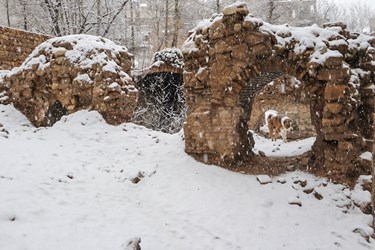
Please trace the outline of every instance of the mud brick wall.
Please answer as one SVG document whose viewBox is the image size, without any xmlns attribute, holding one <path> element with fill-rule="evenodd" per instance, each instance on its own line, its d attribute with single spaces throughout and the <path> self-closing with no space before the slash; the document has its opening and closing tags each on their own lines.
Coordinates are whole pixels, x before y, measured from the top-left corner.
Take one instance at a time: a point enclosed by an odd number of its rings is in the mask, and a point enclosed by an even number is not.
<svg viewBox="0 0 375 250">
<path fill-rule="evenodd" d="M 1 26 L 0 27 L 0 70 L 9 70 L 13 68 L 21 65 L 26 58 L 37 46 L 51 37 L 46 35 L 39 34 Z"/>
</svg>

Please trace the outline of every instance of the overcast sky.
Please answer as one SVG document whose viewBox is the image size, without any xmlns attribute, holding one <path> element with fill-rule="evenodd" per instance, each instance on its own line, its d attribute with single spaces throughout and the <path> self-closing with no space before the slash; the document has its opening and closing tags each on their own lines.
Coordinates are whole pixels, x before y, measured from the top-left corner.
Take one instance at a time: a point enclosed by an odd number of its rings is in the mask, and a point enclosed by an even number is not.
<svg viewBox="0 0 375 250">
<path fill-rule="evenodd" d="M 345 4 L 349 4 L 347 5 L 363 2 L 361 3 L 366 3 L 375 13 L 375 0 L 334 0 L 335 2 Z"/>
</svg>

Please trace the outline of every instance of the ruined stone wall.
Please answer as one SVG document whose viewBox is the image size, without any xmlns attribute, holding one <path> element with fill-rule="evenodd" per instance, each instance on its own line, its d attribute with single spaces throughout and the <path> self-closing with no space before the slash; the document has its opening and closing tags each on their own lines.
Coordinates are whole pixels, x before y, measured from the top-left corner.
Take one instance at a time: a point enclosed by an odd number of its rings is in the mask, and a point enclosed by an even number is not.
<svg viewBox="0 0 375 250">
<path fill-rule="evenodd" d="M 265 133 L 261 128 L 266 123 L 264 113 L 268 110 L 274 110 L 291 118 L 293 122 L 293 131 L 288 134 L 288 138 L 293 140 L 316 136 L 315 128 L 312 123 L 311 119 L 309 98 L 306 95 L 306 91 L 303 87 L 302 84 L 293 77 L 285 75 L 277 78 L 265 85 L 262 89 L 255 93 L 251 110 L 251 116 L 248 123 L 249 129 L 253 130 L 267 137 L 269 133 Z"/>
<path fill-rule="evenodd" d="M 37 46 L 51 37 L 46 35 L 39 34 L 1 26 L 0 27 L 0 70 L 8 70 L 21 65 L 26 58 Z"/>
<path fill-rule="evenodd" d="M 181 51 L 175 48 L 168 48 L 155 53 L 152 65 L 144 70 L 142 75 L 138 76 L 135 81 L 135 85 L 139 92 L 137 107 L 132 118 L 132 122 L 145 126 L 152 129 L 170 133 L 175 133 L 181 130 L 185 117 L 186 110 L 185 99 L 183 93 L 183 59 Z"/>
<path fill-rule="evenodd" d="M 321 28 L 317 26 L 298 28 L 285 25 L 273 26 L 249 15 L 247 4 L 237 3 L 224 8 L 223 14 L 213 16 L 210 20 L 200 23 L 185 42 L 183 50 L 184 56 L 184 80 L 188 109 L 188 116 L 184 127 L 185 137 L 185 151 L 191 154 L 203 156 L 209 162 L 228 162 L 235 165 L 253 158 L 252 150 L 253 144 L 252 137 L 249 133 L 247 123 L 251 113 L 252 98 L 242 101 L 240 93 L 250 80 L 269 72 L 280 72 L 296 77 L 302 84 L 310 106 L 311 121 L 317 132 L 317 136 L 308 166 L 320 168 L 334 178 L 338 176 L 353 175 L 359 167 L 357 160 L 361 152 L 372 149 L 363 142 L 372 140 L 374 132 L 374 107 L 373 103 L 375 75 L 375 38 L 362 34 L 350 33 L 342 23 L 330 23 Z"/>
<path fill-rule="evenodd" d="M 117 124 L 131 120 L 137 101 L 138 91 L 134 86 L 130 74 L 132 63 L 132 56 L 125 47 L 119 46 L 107 39 L 95 36 L 83 35 L 72 35 L 49 39 L 36 48 L 27 58 L 22 65 L 6 74 L 4 82 L 9 88 L 10 101 L 36 126 L 51 126 L 63 116 L 84 109 L 95 110 L 102 114 L 105 120 L 111 124 Z"/>
</svg>

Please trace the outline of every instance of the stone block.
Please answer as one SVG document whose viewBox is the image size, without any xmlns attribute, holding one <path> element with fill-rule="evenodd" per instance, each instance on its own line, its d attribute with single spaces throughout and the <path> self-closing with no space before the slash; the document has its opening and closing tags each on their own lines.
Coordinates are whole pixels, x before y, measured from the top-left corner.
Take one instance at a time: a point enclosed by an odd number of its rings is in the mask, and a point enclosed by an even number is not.
<svg viewBox="0 0 375 250">
<path fill-rule="evenodd" d="M 340 150 L 349 151 L 354 149 L 354 147 L 352 143 L 348 141 L 339 141 L 338 145 L 338 149 Z"/>
<path fill-rule="evenodd" d="M 322 127 L 322 133 L 324 134 L 324 138 L 327 140 L 336 140 L 338 139 L 336 138 L 340 138 L 341 134 L 348 130 L 347 126 L 343 125 L 339 125 L 341 126 L 334 126 L 336 127 L 330 126 Z M 337 139 L 333 139 L 331 138 L 335 138 Z"/>
<path fill-rule="evenodd" d="M 242 44 L 232 47 L 232 51 L 231 54 L 232 58 L 239 60 L 243 60 L 249 57 L 249 49 L 247 45 L 243 43 Z"/>
<path fill-rule="evenodd" d="M 328 101 L 338 101 L 343 98 L 348 94 L 349 89 L 347 85 L 338 84 L 332 83 L 328 83 L 325 88 L 324 95 L 325 100 Z"/>
<path fill-rule="evenodd" d="M 326 69 L 324 68 L 318 71 L 317 79 L 323 81 L 339 81 L 347 79 L 350 77 L 350 70 L 348 69 L 343 68 L 339 69 Z"/>
<path fill-rule="evenodd" d="M 236 14 L 238 14 L 242 16 L 245 16 L 249 14 L 249 11 L 246 3 L 236 3 L 231 5 L 230 5 L 224 8 L 223 10 L 223 14 L 226 16 Z"/>
<path fill-rule="evenodd" d="M 238 24 L 235 24 L 233 28 L 236 33 L 239 33 L 242 29 L 242 25 L 240 23 L 236 23 Z"/>
<path fill-rule="evenodd" d="M 343 107 L 343 105 L 339 103 L 328 103 L 326 104 L 325 104 L 324 108 L 324 112 L 329 112 L 333 114 L 339 114 Z"/>
<path fill-rule="evenodd" d="M 341 68 L 343 63 L 343 57 L 339 57 L 335 56 L 336 57 L 328 57 L 325 62 L 324 65 L 329 68 Z"/>
<path fill-rule="evenodd" d="M 343 124 L 345 121 L 346 120 L 345 117 L 339 116 L 334 116 L 333 119 L 327 119 L 323 118 L 322 121 L 322 126 L 325 127 L 331 127 L 331 126 L 335 127 Z"/>
<path fill-rule="evenodd" d="M 231 52 L 232 48 L 232 47 L 225 42 L 223 41 L 218 41 L 214 46 L 214 52 L 219 54 L 222 53 L 226 53 Z"/>
<path fill-rule="evenodd" d="M 254 33 L 250 33 L 250 34 L 246 36 L 245 41 L 249 44 L 253 46 L 254 45 L 256 45 L 264 42 L 265 41 L 265 37 L 263 36 L 259 36 L 258 34 Z"/>
<path fill-rule="evenodd" d="M 252 46 L 252 54 L 256 56 L 268 56 L 272 54 L 272 52 L 271 48 L 270 48 L 264 44 L 262 43 L 263 44 L 258 44 L 254 46 Z"/>
<path fill-rule="evenodd" d="M 202 82 L 206 82 L 207 81 L 210 74 L 210 72 L 209 68 L 205 67 L 204 68 L 200 68 L 196 74 L 195 76 L 198 80 Z"/>
</svg>

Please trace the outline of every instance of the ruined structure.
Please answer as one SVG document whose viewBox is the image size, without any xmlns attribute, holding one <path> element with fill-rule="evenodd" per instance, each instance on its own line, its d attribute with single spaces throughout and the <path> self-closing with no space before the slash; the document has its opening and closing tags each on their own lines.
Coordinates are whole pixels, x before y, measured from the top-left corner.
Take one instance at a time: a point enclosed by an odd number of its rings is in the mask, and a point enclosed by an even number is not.
<svg viewBox="0 0 375 250">
<path fill-rule="evenodd" d="M 130 74 L 132 63 L 132 55 L 128 53 L 126 48 L 119 46 L 104 38 L 86 35 L 73 35 L 64 37 L 52 38 L 38 46 L 29 56 L 20 67 L 14 69 L 5 76 L 4 81 L 9 90 L 10 99 L 16 108 L 26 115 L 35 126 L 49 126 L 57 121 L 64 115 L 83 109 L 93 109 L 101 113 L 106 121 L 111 124 L 118 124 L 130 120 L 137 102 L 137 91 L 133 84 Z"/>
<path fill-rule="evenodd" d="M 288 134 L 288 138 L 293 140 L 306 138 L 316 136 L 315 129 L 311 122 L 310 107 L 309 99 L 306 95 L 305 90 L 300 82 L 294 77 L 287 75 L 278 76 L 274 74 L 264 74 L 253 79 L 252 78 L 245 89 L 241 93 L 241 97 L 244 101 L 247 98 L 252 98 L 253 102 L 250 119 L 248 123 L 248 128 L 267 137 L 268 133 L 263 130 L 265 122 L 265 112 L 268 110 L 276 110 L 281 114 L 286 115 L 293 120 L 293 132 Z M 257 93 L 253 90 L 260 89 Z M 265 126 L 267 131 L 269 129 Z M 261 88 L 260 86 L 265 86 Z"/>
<path fill-rule="evenodd" d="M 34 33 L 7 27 L 0 26 L 0 70 L 9 70 L 15 67 L 20 66 L 27 57 L 38 45 L 53 37 L 45 35 Z"/>
<path fill-rule="evenodd" d="M 143 125 L 149 128 L 169 133 L 174 133 L 179 131 L 182 127 L 185 117 L 186 110 L 185 105 L 185 100 L 183 92 L 183 57 L 181 51 L 175 48 L 167 48 L 154 54 L 153 62 L 151 66 L 147 68 L 139 75 L 135 81 L 135 86 L 139 91 L 139 95 L 137 107 L 133 116 L 132 121 L 138 124 Z"/>
<path fill-rule="evenodd" d="M 254 87 L 251 83 L 256 77 L 279 72 L 296 77 L 301 84 L 310 105 L 311 121 L 318 133 L 308 165 L 329 172 L 331 177 L 357 174 L 361 166 L 358 161 L 358 156 L 365 151 L 371 151 L 374 134 L 375 103 L 374 99 L 375 63 L 375 38 L 361 34 L 350 33 L 342 23 L 330 23 L 321 28 L 316 26 L 296 28 L 287 25 L 273 26 L 249 15 L 247 5 L 243 3 L 236 3 L 225 8 L 223 13 L 201 22 L 192 32 L 183 47 L 184 61 L 184 80 L 188 109 L 188 116 L 184 127 L 186 152 L 201 157 L 209 162 L 238 164 L 251 161 L 255 158 L 252 152 L 253 140 L 247 124 L 251 113 L 253 98 L 241 98 L 241 93 L 249 89 L 255 92 L 264 86 Z"/>
</svg>

